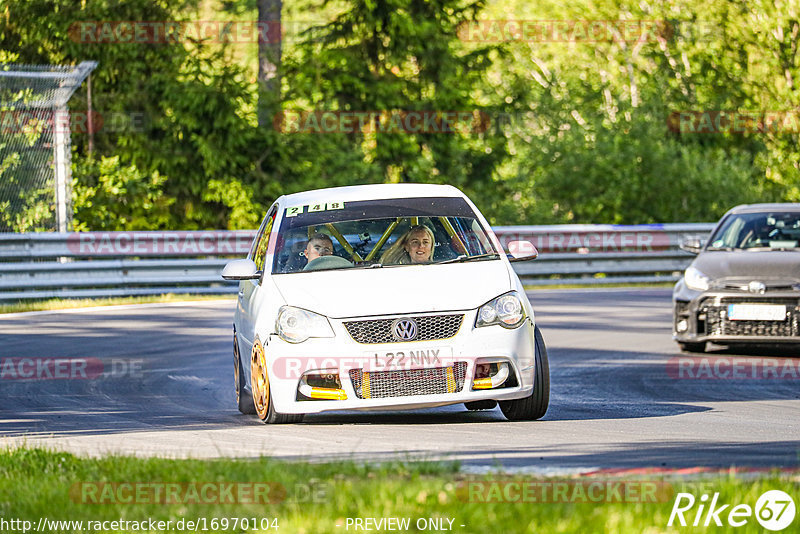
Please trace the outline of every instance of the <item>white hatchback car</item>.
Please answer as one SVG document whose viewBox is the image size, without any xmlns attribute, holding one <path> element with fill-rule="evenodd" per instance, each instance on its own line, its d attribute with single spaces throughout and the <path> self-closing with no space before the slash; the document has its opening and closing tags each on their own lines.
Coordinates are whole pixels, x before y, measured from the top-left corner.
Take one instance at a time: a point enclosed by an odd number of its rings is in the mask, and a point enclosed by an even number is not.
<svg viewBox="0 0 800 534">
<path fill-rule="evenodd" d="M 502 412 L 510 420 L 531 420 L 543 417 L 549 404 L 549 368 L 545 344 L 534 320 L 534 313 L 510 261 L 536 258 L 536 250 L 529 242 L 509 242 L 510 255 L 506 255 L 484 217 L 464 194 L 450 185 L 386 184 L 324 189 L 282 196 L 271 206 L 255 238 L 247 259 L 231 261 L 223 270 L 224 279 L 239 281 L 238 303 L 234 319 L 234 368 L 238 408 L 244 413 L 255 413 L 267 423 L 299 422 L 304 414 L 341 410 L 385 410 L 431 407 L 463 403 L 470 409 L 493 409 L 499 401 Z"/>
</svg>

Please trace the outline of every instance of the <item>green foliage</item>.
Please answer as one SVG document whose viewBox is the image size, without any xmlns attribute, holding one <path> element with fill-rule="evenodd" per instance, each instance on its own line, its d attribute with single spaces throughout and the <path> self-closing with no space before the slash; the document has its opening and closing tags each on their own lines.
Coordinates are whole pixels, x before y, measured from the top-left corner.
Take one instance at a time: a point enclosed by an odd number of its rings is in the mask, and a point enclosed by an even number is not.
<svg viewBox="0 0 800 534">
<path fill-rule="evenodd" d="M 256 211 L 254 208 L 252 188 L 242 184 L 239 180 L 233 179 L 226 181 L 213 179 L 208 182 L 207 187 L 203 194 L 204 201 L 221 203 L 231 211 L 228 220 L 228 229 L 232 230 L 253 228 L 258 226 L 262 215 L 261 210 Z"/>
<path fill-rule="evenodd" d="M 51 156 L 41 148 L 43 116 L 39 115 L 24 119 L 12 108 L 0 105 L 0 194 L 0 231 L 10 231 L 25 232 L 50 229 L 55 225 L 53 208 L 54 202 L 54 190 L 52 186 L 52 171 L 43 166 Z"/>
<path fill-rule="evenodd" d="M 328 25 L 310 32 L 311 38 L 297 45 L 297 55 L 284 63 L 288 102 L 304 109 L 318 111 L 393 112 L 467 112 L 500 110 L 504 100 L 486 82 L 486 73 L 499 52 L 493 47 L 469 49 L 457 37 L 459 25 L 476 17 L 484 3 L 458 0 L 439 0 L 427 2 L 392 0 L 356 1 L 347 3 L 347 9 Z M 349 135 L 350 151 L 361 154 L 364 160 L 387 181 L 450 183 L 480 197 L 497 193 L 492 177 L 495 170 L 507 156 L 505 139 L 481 134 L 467 122 L 465 131 L 453 133 L 424 132 L 374 133 L 358 131 Z"/>
<path fill-rule="evenodd" d="M 208 182 L 234 175 L 248 182 L 254 160 L 265 150 L 247 114 L 245 104 L 250 98 L 250 87 L 240 66 L 224 62 L 224 50 L 188 40 L 150 43 L 132 42 L 91 42 L 93 33 L 83 30 L 100 21 L 183 21 L 191 14 L 194 2 L 173 2 L 154 0 L 133 0 L 125 3 L 89 2 L 81 3 L 70 0 L 11 0 L 5 8 L 15 16 L 0 18 L 0 49 L 10 49 L 18 53 L 20 62 L 67 64 L 93 59 L 100 63 L 92 75 L 93 109 L 104 118 L 105 126 L 95 134 L 95 155 L 119 158 L 119 168 L 139 169 L 131 176 L 111 172 L 126 184 L 141 183 L 136 172 L 149 177 L 160 176 L 158 190 L 168 199 L 169 213 L 166 218 L 160 213 L 153 221 L 130 212 L 115 221 L 114 179 L 106 185 L 83 181 L 97 174 L 80 170 L 89 167 L 86 132 L 73 132 L 72 139 L 79 171 L 76 177 L 76 204 L 81 209 L 87 193 L 98 214 L 92 217 L 84 210 L 78 215 L 82 228 L 140 227 L 205 228 L 226 227 L 230 214 L 227 204 L 203 200 Z M 71 110 L 84 111 L 87 105 L 85 91 L 79 91 L 70 102 Z M 150 213 L 149 198 L 141 198 L 140 214 Z M 97 196 L 88 192 L 100 185 Z"/>
<path fill-rule="evenodd" d="M 81 160 L 73 166 L 73 208 L 75 213 L 73 223 L 74 231 L 85 231 L 98 229 L 111 230 L 150 230 L 170 228 L 171 220 L 168 207 L 175 201 L 162 193 L 166 178 L 154 171 L 150 174 L 143 173 L 134 165 L 123 166 L 118 155 L 114 157 L 102 157 L 98 160 L 89 159 Z"/>
<path fill-rule="evenodd" d="M 754 507 L 760 495 L 769 490 L 781 490 L 793 496 L 799 487 L 790 474 L 775 472 L 749 476 L 707 473 L 702 479 L 653 476 L 636 481 L 597 477 L 543 478 L 522 474 L 507 475 L 501 471 L 479 476 L 463 474 L 455 463 L 394 461 L 381 464 L 345 462 L 325 463 L 283 462 L 264 457 L 243 461 L 239 459 L 183 460 L 126 456 L 78 457 L 68 453 L 25 448 L 0 451 L 0 515 L 31 521 L 34 529 L 41 519 L 83 521 L 83 529 L 69 528 L 68 532 L 87 532 L 87 521 L 113 521 L 172 520 L 170 532 L 186 532 L 186 528 L 177 528 L 177 520 L 205 519 L 207 527 L 217 517 L 215 532 L 234 532 L 231 518 L 277 519 L 277 530 L 250 527 L 250 531 L 335 534 L 346 530 L 346 518 L 397 518 L 410 520 L 408 531 L 436 531 L 436 527 L 417 528 L 417 519 L 443 519 L 444 530 L 452 524 L 452 531 L 514 534 L 536 532 L 576 533 L 666 531 L 676 494 L 718 494 L 718 506 L 742 504 Z M 201 492 L 206 484 L 242 484 L 227 495 L 214 488 Z M 752 516 L 738 531 L 747 533 L 764 531 Z M 255 484 L 269 484 L 270 492 L 246 492 Z M 179 490 L 164 499 L 165 484 L 176 484 Z M 141 491 L 131 491 L 126 484 L 142 483 Z M 255 495 L 266 495 L 268 502 L 260 503 Z M 701 526 L 689 532 L 705 532 L 709 528 Z M 221 519 L 231 522 L 224 529 Z"/>
<path fill-rule="evenodd" d="M 549 217 L 553 222 L 578 223 L 592 223 L 598 221 L 621 224 L 651 223 L 669 221 L 714 220 L 733 205 L 763 199 L 756 186 L 757 178 L 749 155 L 738 149 L 727 150 L 716 147 L 705 148 L 663 137 L 664 121 L 641 113 L 632 115 L 632 120 L 617 124 L 612 128 L 602 123 L 577 126 L 552 136 L 540 151 L 529 153 L 521 167 L 535 188 L 532 193 L 553 203 Z"/>
<path fill-rule="evenodd" d="M 732 206 L 744 202 L 794 200 L 798 195 L 797 132 L 775 132 L 693 134 L 673 131 L 668 127 L 670 112 L 729 110 L 796 110 L 798 105 L 796 85 L 800 57 L 795 53 L 800 39 L 797 12 L 788 3 L 709 1 L 690 0 L 660 4 L 622 0 L 608 0 L 589 4 L 515 3 L 514 18 L 531 20 L 598 21 L 632 20 L 663 21 L 660 30 L 644 41 L 618 39 L 566 42 L 507 42 L 513 62 L 496 67 L 496 76 L 506 78 L 503 68 L 529 73 L 531 106 L 526 110 L 534 119 L 507 131 L 512 139 L 513 162 L 501 171 L 514 194 L 491 210 L 500 222 L 631 222 L 712 221 Z M 499 5 L 487 18 L 512 19 Z"/>
<path fill-rule="evenodd" d="M 22 191 L 23 196 L 15 198 L 15 202 L 8 200 L 0 200 L 0 226 L 13 231 L 22 232 L 40 231 L 52 226 L 54 218 L 52 204 L 53 191 L 49 188 L 27 188 Z"/>
<path fill-rule="evenodd" d="M 682 0 L 665 3 L 612 0 L 579 3 L 463 0 L 304 0 L 284 6 L 286 30 L 280 101 L 260 103 L 255 76 L 255 43 L 230 45 L 189 40 L 153 43 L 94 43 L 81 39 L 80 22 L 134 20 L 173 21 L 225 19 L 256 20 L 254 0 L 85 2 L 69 0 L 7 0 L 0 9 L 0 62 L 72 64 L 92 59 L 100 63 L 92 78 L 94 109 L 107 120 L 95 136 L 94 155 L 89 156 L 86 132 L 73 132 L 76 220 L 80 228 L 253 228 L 268 205 L 281 194 L 330 186 L 399 181 L 450 183 L 469 193 L 495 224 L 566 222 L 626 222 L 710 221 L 734 204 L 763 200 L 800 200 L 800 135 L 797 131 L 703 134 L 677 132 L 668 128 L 670 112 L 715 110 L 790 111 L 800 108 L 800 13 L 794 1 Z M 256 110 L 263 107 L 287 110 L 396 111 L 479 111 L 492 119 L 489 130 L 455 133 L 290 133 L 257 125 Z M 458 38 L 461 25 L 474 20 L 621 20 L 668 21 L 646 40 L 467 42 Z M 1 224 L 35 230 L 52 213 L 50 204 L 33 191 L 21 193 L 31 208 L 11 216 L 8 204 L 0 207 Z M 21 172 L 18 156 L 7 152 L 0 163 L 0 179 L 8 181 Z M 72 110 L 86 110 L 86 92 L 82 88 L 69 103 Z M 298 20 L 326 21 L 297 36 Z"/>
</svg>

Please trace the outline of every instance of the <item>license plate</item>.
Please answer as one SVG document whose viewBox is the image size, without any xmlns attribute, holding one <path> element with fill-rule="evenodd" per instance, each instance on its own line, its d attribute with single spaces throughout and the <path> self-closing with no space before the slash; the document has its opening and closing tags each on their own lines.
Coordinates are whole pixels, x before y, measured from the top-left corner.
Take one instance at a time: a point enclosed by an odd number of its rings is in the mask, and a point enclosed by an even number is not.
<svg viewBox="0 0 800 534">
<path fill-rule="evenodd" d="M 366 370 L 374 372 L 379 371 L 446 367 L 452 364 L 452 347 L 435 347 L 431 348 L 410 349 L 402 348 L 390 351 L 373 351 L 366 353 L 369 358 L 369 366 Z"/>
<path fill-rule="evenodd" d="M 754 320 L 777 321 L 783 321 L 786 317 L 786 305 L 756 304 L 732 304 L 728 306 L 728 311 L 727 315 L 730 320 Z"/>
</svg>

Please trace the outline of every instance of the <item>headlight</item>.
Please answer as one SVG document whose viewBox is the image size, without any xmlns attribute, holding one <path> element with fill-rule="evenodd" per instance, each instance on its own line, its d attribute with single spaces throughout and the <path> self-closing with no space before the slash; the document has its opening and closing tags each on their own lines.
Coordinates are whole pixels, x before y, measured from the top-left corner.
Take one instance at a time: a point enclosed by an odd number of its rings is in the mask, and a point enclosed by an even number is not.
<svg viewBox="0 0 800 534">
<path fill-rule="evenodd" d="M 288 306 L 282 306 L 279 311 L 276 321 L 276 330 L 279 336 L 284 340 L 291 343 L 300 343 L 312 337 L 319 338 L 334 337 L 334 333 L 326 317 L 309 311 L 294 307 Z"/>
<path fill-rule="evenodd" d="M 684 278 L 687 286 L 691 289 L 702 291 L 709 289 L 710 278 L 694 267 L 691 266 L 686 269 Z"/>
<path fill-rule="evenodd" d="M 520 325 L 526 317 L 526 315 L 520 299 L 516 292 L 511 292 L 500 296 L 480 307 L 477 314 L 476 327 L 488 326 L 497 324 L 506 328 L 514 328 Z"/>
</svg>

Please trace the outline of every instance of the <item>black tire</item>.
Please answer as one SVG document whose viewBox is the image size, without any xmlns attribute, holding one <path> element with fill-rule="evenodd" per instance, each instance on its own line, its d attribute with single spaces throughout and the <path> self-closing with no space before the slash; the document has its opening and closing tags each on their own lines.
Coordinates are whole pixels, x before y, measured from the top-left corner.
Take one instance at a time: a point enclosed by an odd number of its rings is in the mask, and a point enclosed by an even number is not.
<svg viewBox="0 0 800 534">
<path fill-rule="evenodd" d="M 698 353 L 704 353 L 706 349 L 706 342 L 678 342 L 679 347 L 683 352 Z"/>
<path fill-rule="evenodd" d="M 497 405 L 497 401 L 493 400 L 480 400 L 478 401 L 473 401 L 464 403 L 464 405 L 467 409 L 471 411 L 488 410 L 494 409 Z"/>
<path fill-rule="evenodd" d="M 498 402 L 503 413 L 509 421 L 537 420 L 544 416 L 549 406 L 550 380 L 549 371 L 549 363 L 545 344 L 539 328 L 534 326 L 535 356 L 534 384 L 532 394 L 525 398 Z"/>
<path fill-rule="evenodd" d="M 265 424 L 290 424 L 302 422 L 304 414 L 281 414 L 276 412 L 270 397 L 268 413 L 266 418 L 262 419 Z"/>
<path fill-rule="evenodd" d="M 251 355 L 251 364 L 252 402 L 256 414 L 265 424 L 288 424 L 301 422 L 303 418 L 303 414 L 281 414 L 276 412 L 271 395 L 271 389 L 269 385 L 269 378 L 266 371 L 265 360 L 263 352 L 263 348 L 257 339 Z M 259 378 L 259 373 L 262 373 Z"/>
<path fill-rule="evenodd" d="M 234 329 L 233 351 L 234 355 L 234 374 L 236 398 L 238 409 L 241 413 L 249 415 L 255 414 L 256 410 L 252 400 L 252 396 L 250 392 L 244 388 L 243 381 L 243 372 L 236 334 Z"/>
</svg>

